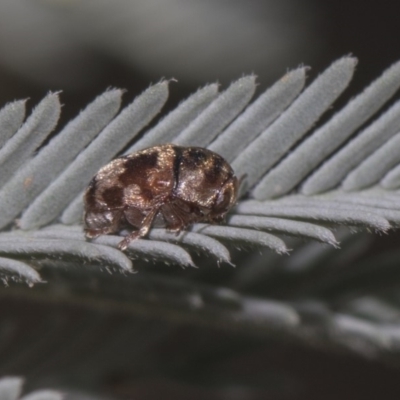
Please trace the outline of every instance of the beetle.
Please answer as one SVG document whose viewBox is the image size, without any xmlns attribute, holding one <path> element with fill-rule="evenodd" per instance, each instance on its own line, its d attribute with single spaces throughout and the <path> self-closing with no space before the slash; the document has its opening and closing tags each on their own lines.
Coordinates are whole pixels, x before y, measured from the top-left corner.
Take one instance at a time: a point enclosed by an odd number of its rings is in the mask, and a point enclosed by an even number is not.
<svg viewBox="0 0 400 400">
<path fill-rule="evenodd" d="M 84 230 L 87 238 L 95 238 L 104 234 L 115 233 L 130 225 L 136 228 L 118 244 L 118 249 L 125 250 L 131 241 L 147 235 L 156 217 L 163 220 L 168 231 L 178 233 L 196 222 L 220 223 L 236 202 L 239 183 L 229 163 L 221 156 L 205 148 L 197 147 L 185 147 L 172 144 L 162 144 L 117 158 L 100 169 L 90 182 L 84 196 Z"/>
</svg>

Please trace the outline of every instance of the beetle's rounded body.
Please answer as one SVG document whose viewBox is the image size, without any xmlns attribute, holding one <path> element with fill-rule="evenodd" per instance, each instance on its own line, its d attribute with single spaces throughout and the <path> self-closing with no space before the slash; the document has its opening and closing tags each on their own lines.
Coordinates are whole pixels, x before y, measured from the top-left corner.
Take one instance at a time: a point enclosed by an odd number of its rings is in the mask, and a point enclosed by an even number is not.
<svg viewBox="0 0 400 400">
<path fill-rule="evenodd" d="M 238 182 L 231 167 L 221 156 L 207 149 L 198 147 L 183 147 L 171 144 L 167 144 L 153 147 L 115 159 L 99 170 L 90 183 L 84 197 L 85 207 L 84 219 L 86 236 L 92 238 L 105 234 L 116 232 L 128 223 L 137 229 L 125 238 L 119 245 L 119 249 L 125 249 L 130 241 L 147 234 L 155 217 L 159 214 L 163 219 L 168 230 L 178 232 L 197 222 L 220 222 L 236 202 Z"/>
</svg>

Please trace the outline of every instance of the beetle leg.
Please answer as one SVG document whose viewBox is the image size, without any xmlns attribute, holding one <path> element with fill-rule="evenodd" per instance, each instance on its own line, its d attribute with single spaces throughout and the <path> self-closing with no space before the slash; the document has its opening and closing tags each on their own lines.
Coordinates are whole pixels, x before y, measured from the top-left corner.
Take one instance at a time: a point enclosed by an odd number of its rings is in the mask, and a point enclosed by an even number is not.
<svg viewBox="0 0 400 400">
<path fill-rule="evenodd" d="M 163 206 L 162 206 L 160 210 L 166 225 L 166 229 L 170 232 L 174 233 L 179 234 L 180 232 L 184 227 L 184 225 L 181 218 L 177 214 L 174 209 L 174 208 L 171 204 L 167 204 Z"/>
<path fill-rule="evenodd" d="M 146 216 L 143 220 L 139 230 L 135 231 L 134 231 L 128 235 L 118 244 L 118 248 L 121 250 L 125 250 L 128 246 L 130 242 L 139 238 L 147 235 L 151 227 L 153 221 L 159 210 L 159 207 L 154 207 Z"/>
</svg>

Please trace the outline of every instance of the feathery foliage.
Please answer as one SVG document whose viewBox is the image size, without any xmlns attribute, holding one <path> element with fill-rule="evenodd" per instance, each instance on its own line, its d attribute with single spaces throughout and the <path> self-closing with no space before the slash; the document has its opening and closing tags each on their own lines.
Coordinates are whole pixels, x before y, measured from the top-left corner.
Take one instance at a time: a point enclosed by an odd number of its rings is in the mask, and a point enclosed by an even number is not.
<svg viewBox="0 0 400 400">
<path fill-rule="evenodd" d="M 126 256 L 115 249 L 116 237 L 110 236 L 89 243 L 85 241 L 80 224 L 83 209 L 82 192 L 99 168 L 121 152 L 130 152 L 165 142 L 207 147 L 219 153 L 232 163 L 237 175 L 245 177 L 239 202 L 224 226 L 201 228 L 194 225 L 193 232 L 175 236 L 154 229 L 148 239 L 142 239 L 130 245 L 129 252 L 188 266 L 194 264 L 186 247 L 211 255 L 221 262 L 230 262 L 229 250 L 219 241 L 266 246 L 282 254 L 289 251 L 279 234 L 308 238 L 338 246 L 332 230 L 339 225 L 368 228 L 383 233 L 399 224 L 400 214 L 396 199 L 398 153 L 397 137 L 400 108 L 397 102 L 365 128 L 358 131 L 393 95 L 400 85 L 400 63 L 395 64 L 320 127 L 312 128 L 348 85 L 354 73 L 356 59 L 346 56 L 334 63 L 304 90 L 306 68 L 302 67 L 288 73 L 250 104 L 256 88 L 254 76 L 242 77 L 219 95 L 217 85 L 206 86 L 190 97 L 143 135 L 139 135 L 161 110 L 168 97 L 168 81 L 163 81 L 149 88 L 124 109 L 120 110 L 122 91 L 115 88 L 102 94 L 44 146 L 40 146 L 55 127 L 60 113 L 59 93 L 50 93 L 36 108 L 23 124 L 25 101 L 19 101 L 6 105 L 0 112 L 1 141 L 0 162 L 2 166 L 0 200 L 2 211 L 0 215 L 0 250 L 2 270 L 34 284 L 39 279 L 36 271 L 29 269 L 29 256 L 46 257 L 70 256 L 118 266 L 123 270 L 131 269 Z M 18 229 L 10 230 L 17 218 Z"/>
<path fill-rule="evenodd" d="M 306 68 L 302 67 L 289 72 L 252 102 L 256 87 L 254 76 L 242 77 L 220 94 L 216 84 L 206 86 L 191 96 L 146 132 L 146 127 L 160 112 L 168 97 L 168 82 L 164 81 L 152 86 L 121 111 L 122 90 L 112 89 L 102 94 L 43 146 L 44 141 L 55 128 L 60 111 L 59 94 L 51 93 L 38 105 L 24 123 L 25 101 L 10 103 L 0 110 L 0 163 L 2 167 L 0 197 L 0 273 L 5 284 L 17 280 L 36 286 L 33 290 L 9 289 L 0 291 L 4 308 L 11 301 L 33 299 L 40 304 L 64 304 L 55 314 L 41 314 L 25 339 L 25 352 L 1 354 L 0 373 L 16 365 L 35 366 L 44 374 L 56 373 L 51 363 L 43 359 L 41 348 L 54 344 L 48 351 L 57 360 L 71 360 L 62 372 L 73 381 L 89 370 L 91 383 L 100 380 L 105 370 L 140 367 L 150 361 L 146 351 L 180 325 L 234 331 L 254 340 L 268 336 L 317 348 L 345 350 L 364 356 L 397 363 L 400 344 L 398 286 L 393 278 L 397 273 L 400 253 L 383 254 L 366 261 L 354 261 L 369 247 L 371 236 L 363 231 L 386 233 L 400 224 L 398 140 L 400 109 L 398 101 L 376 116 L 400 86 L 400 63 L 394 64 L 361 93 L 323 122 L 318 121 L 351 82 L 356 63 L 353 57 L 344 57 L 334 63 L 305 89 Z M 159 228 L 152 229 L 148 238 L 132 242 L 124 254 L 115 247 L 121 238 L 110 234 L 91 241 L 85 240 L 81 223 L 83 209 L 82 192 L 99 168 L 117 155 L 168 142 L 207 147 L 231 161 L 237 175 L 244 178 L 240 200 L 223 225 L 195 224 L 189 232 L 175 236 Z M 76 331 L 71 348 L 84 348 L 94 337 L 97 341 L 90 353 L 78 362 L 68 346 L 60 345 L 59 339 L 72 325 Z M 184 350 L 187 357 L 213 353 L 211 337 Z M 229 264 L 233 261 L 245 268 L 212 270 L 216 280 L 209 284 L 207 264 Z M 3 319 L 21 332 L 27 328 L 12 309 Z M 141 267 L 149 260 L 189 267 L 184 271 L 161 268 L 159 263 L 149 269 Z M 256 246 L 262 253 L 243 254 L 235 249 Z M 0 337 L 7 343 L 8 331 L 0 329 Z M 141 273 L 133 275 L 133 261 Z M 75 326 L 76 312 L 82 322 Z M 211 257 L 212 262 L 204 261 L 204 255 Z M 337 267 L 352 264 L 350 269 Z M 172 373 L 166 366 L 163 374 Z"/>
</svg>

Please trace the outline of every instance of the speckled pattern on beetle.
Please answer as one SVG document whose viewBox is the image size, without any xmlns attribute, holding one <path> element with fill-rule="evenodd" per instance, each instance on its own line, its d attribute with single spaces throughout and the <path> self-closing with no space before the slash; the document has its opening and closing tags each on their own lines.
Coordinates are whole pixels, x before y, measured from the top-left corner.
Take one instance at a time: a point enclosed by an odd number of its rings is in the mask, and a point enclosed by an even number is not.
<svg viewBox="0 0 400 400">
<path fill-rule="evenodd" d="M 101 168 L 91 181 L 84 196 L 85 209 L 84 220 L 86 237 L 94 238 L 104 234 L 115 233 L 130 225 L 135 229 L 117 245 L 122 250 L 126 249 L 130 242 L 147 234 L 155 218 L 161 217 L 167 230 L 178 233 L 196 222 L 220 223 L 236 202 L 238 187 L 238 180 L 228 162 L 219 155 L 207 149 L 198 147 L 183 147 L 171 144 L 165 144 L 148 148 L 116 159 Z"/>
</svg>

